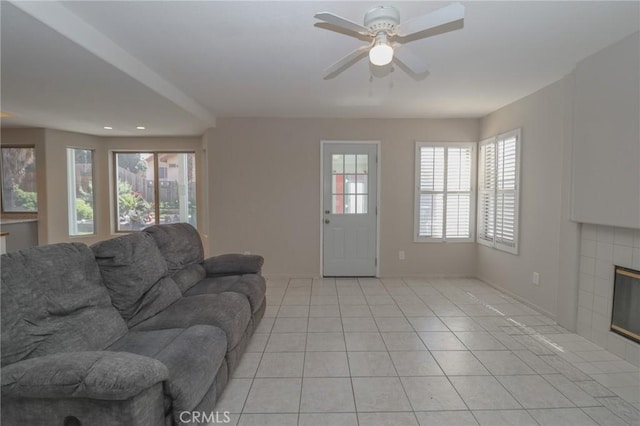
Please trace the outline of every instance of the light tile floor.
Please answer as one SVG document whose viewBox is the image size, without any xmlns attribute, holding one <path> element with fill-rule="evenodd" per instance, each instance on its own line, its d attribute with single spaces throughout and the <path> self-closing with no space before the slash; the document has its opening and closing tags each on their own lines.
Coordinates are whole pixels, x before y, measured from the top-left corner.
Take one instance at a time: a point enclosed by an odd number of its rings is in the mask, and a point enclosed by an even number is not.
<svg viewBox="0 0 640 426">
<path fill-rule="evenodd" d="M 579 336 L 569 332 L 527 306 L 475 279 L 268 279 L 266 313 L 238 367 L 220 399 L 215 410 L 231 412 L 231 425 L 369 426 L 438 425 L 640 425 L 640 370 L 634 366 Z"/>
</svg>

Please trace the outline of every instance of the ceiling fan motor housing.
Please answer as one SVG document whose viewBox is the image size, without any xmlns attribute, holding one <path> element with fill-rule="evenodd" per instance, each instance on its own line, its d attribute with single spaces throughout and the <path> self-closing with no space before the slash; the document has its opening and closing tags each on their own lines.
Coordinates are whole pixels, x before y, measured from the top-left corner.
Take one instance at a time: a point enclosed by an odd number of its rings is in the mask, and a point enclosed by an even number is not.
<svg viewBox="0 0 640 426">
<path fill-rule="evenodd" d="M 398 11 L 395 7 L 389 6 L 379 6 L 372 9 L 365 14 L 364 21 L 364 26 L 366 26 L 373 35 L 383 31 L 389 34 L 393 33 L 394 29 L 400 22 L 400 16 Z"/>
</svg>

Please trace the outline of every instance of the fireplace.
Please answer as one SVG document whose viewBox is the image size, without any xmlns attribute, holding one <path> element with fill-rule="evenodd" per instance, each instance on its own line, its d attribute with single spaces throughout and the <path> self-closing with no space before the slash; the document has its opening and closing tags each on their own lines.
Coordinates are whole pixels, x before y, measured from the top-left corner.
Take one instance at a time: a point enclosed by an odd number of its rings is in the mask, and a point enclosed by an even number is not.
<svg viewBox="0 0 640 426">
<path fill-rule="evenodd" d="M 616 267 L 615 272 L 614 290 L 611 325 L 611 330 L 636 342 L 640 343 L 640 271 L 636 271 L 628 268 Z"/>
</svg>

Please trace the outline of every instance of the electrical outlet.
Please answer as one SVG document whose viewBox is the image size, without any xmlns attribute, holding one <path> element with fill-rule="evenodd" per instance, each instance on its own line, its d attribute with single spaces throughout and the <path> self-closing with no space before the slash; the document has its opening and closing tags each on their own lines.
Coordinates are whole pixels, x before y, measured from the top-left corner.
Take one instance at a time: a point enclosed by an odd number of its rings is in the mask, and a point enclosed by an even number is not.
<svg viewBox="0 0 640 426">
<path fill-rule="evenodd" d="M 535 285 L 539 285 L 540 283 L 540 275 L 538 272 L 534 272 L 532 276 L 532 283 Z"/>
<path fill-rule="evenodd" d="M 399 260 L 405 260 L 405 252 L 404 250 L 400 250 L 398 254 L 399 258 Z"/>
<path fill-rule="evenodd" d="M 245 255 L 249 255 L 252 253 L 249 251 L 244 251 L 243 254 Z"/>
</svg>

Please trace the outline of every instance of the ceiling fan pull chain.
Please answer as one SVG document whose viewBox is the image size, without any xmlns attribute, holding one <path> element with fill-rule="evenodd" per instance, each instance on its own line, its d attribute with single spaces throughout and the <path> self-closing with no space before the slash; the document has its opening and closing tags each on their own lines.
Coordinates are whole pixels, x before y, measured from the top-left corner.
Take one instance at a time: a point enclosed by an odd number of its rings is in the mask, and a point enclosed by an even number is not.
<svg viewBox="0 0 640 426">
<path fill-rule="evenodd" d="M 373 74 L 370 74 L 368 88 L 368 95 L 369 97 L 373 97 L 374 96 L 373 85 L 374 77 L 373 79 Z"/>
</svg>

